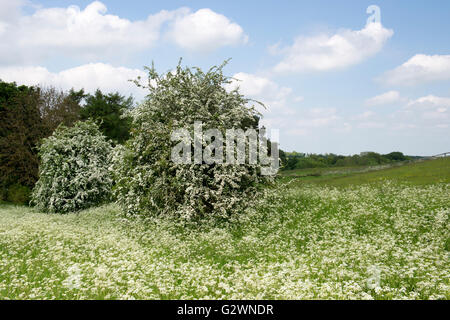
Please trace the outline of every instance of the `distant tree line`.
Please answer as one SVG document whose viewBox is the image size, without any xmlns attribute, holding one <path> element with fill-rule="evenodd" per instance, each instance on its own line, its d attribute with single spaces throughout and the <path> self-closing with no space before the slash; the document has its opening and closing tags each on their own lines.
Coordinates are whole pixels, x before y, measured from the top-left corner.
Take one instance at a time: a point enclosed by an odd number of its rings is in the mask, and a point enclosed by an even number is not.
<svg viewBox="0 0 450 320">
<path fill-rule="evenodd" d="M 4 82 L 0 80 L 0 200 L 6 200 L 18 203 L 27 202 L 30 192 L 38 178 L 39 161 L 37 151 L 37 147 L 43 138 L 50 136 L 60 125 L 70 127 L 80 120 L 91 120 L 97 123 L 102 133 L 114 144 L 120 144 L 127 140 L 130 132 L 131 119 L 125 112 L 133 107 L 133 98 L 123 96 L 118 93 L 104 93 L 98 89 L 94 94 L 86 93 L 83 89 L 78 91 L 72 90 L 64 91 L 51 87 L 41 87 L 27 86 Z"/>
<path fill-rule="evenodd" d="M 374 152 L 365 152 L 349 156 L 339 155 L 331 153 L 327 154 L 310 154 L 295 152 L 285 152 L 280 150 L 280 157 L 282 165 L 282 170 L 305 169 L 309 168 L 332 167 L 344 167 L 380 165 L 400 161 L 410 160 L 412 158 L 404 155 L 402 152 L 393 152 L 386 154 L 381 154 Z"/>
</svg>

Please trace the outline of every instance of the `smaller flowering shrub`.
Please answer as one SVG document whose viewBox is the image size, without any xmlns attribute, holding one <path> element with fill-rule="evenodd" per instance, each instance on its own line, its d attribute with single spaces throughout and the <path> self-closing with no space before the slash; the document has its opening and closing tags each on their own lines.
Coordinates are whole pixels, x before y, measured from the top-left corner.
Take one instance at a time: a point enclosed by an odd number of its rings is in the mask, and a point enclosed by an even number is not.
<svg viewBox="0 0 450 320">
<path fill-rule="evenodd" d="M 84 209 L 98 204 L 109 199 L 113 181 L 109 168 L 111 163 L 112 146 L 101 133 L 96 123 L 89 122 L 78 122 L 71 128 L 61 126 L 49 137 L 45 139 L 39 148 L 39 154 L 41 161 L 39 173 L 39 179 L 32 192 L 32 203 L 40 210 L 53 213 L 64 213 Z"/>
</svg>

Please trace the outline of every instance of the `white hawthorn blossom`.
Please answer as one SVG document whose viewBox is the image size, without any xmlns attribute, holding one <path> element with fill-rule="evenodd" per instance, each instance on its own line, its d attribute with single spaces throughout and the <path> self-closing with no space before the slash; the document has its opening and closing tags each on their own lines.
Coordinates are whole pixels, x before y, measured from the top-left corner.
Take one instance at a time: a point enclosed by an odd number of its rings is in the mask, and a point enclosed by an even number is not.
<svg viewBox="0 0 450 320">
<path fill-rule="evenodd" d="M 41 159 L 39 173 L 39 178 L 32 192 L 32 201 L 40 210 L 53 213 L 63 213 L 80 210 L 101 203 L 109 198 L 113 182 L 109 167 L 111 162 L 112 146 L 100 132 L 97 125 L 91 122 L 78 122 L 72 128 L 60 127 L 49 137 L 43 140 L 39 150 L 39 155 Z"/>
<path fill-rule="evenodd" d="M 194 164 L 179 164 L 171 161 L 171 152 L 176 143 L 170 140 L 172 133 L 178 129 L 186 129 L 192 134 L 194 130 L 194 122 L 199 121 L 203 123 L 203 130 L 219 129 L 225 137 L 225 129 L 239 128 L 244 130 L 258 127 L 259 114 L 254 107 L 246 106 L 250 101 L 242 96 L 238 90 L 226 91 L 225 86 L 230 80 L 222 74 L 222 66 L 211 68 L 207 73 L 198 69 L 183 68 L 179 65 L 175 70 L 163 75 L 157 74 L 154 68 L 149 68 L 149 94 L 144 102 L 132 111 L 133 123 L 130 139 L 119 154 L 123 157 L 116 157 L 114 168 L 116 182 L 115 193 L 118 203 L 127 214 L 150 215 L 166 215 L 177 216 L 188 219 L 210 216 L 226 218 L 233 212 L 240 210 L 249 203 L 249 199 L 256 197 L 262 184 L 269 182 L 272 178 L 261 175 L 261 164 L 228 165 L 224 164 Z M 202 138 L 201 148 L 205 149 L 209 144 Z"/>
</svg>

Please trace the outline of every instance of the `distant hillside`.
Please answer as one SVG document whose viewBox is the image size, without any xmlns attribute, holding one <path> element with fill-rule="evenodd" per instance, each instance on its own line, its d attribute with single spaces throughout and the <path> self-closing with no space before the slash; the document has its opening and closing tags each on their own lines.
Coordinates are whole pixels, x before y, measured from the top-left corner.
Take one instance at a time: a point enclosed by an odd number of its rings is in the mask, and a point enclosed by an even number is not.
<svg viewBox="0 0 450 320">
<path fill-rule="evenodd" d="M 419 185 L 439 183 L 450 183 L 450 157 L 427 160 L 420 160 L 412 162 L 396 164 L 386 168 L 385 166 L 373 167 L 367 167 L 366 169 L 348 168 L 341 168 L 333 171 L 321 169 L 323 171 L 301 170 L 287 171 L 282 174 L 288 179 L 289 177 L 296 178 L 300 182 L 316 183 L 337 186 L 359 185 L 358 184 L 378 182 L 385 180 L 391 180 Z"/>
</svg>

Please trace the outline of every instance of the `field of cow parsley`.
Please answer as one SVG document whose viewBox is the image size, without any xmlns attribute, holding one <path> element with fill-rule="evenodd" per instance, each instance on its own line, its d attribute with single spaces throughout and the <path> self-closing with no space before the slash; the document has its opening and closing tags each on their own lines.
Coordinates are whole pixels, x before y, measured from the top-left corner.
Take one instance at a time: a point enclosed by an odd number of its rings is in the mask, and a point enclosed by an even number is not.
<svg viewBox="0 0 450 320">
<path fill-rule="evenodd" d="M 311 185 L 285 186 L 274 192 L 232 221 L 197 225 L 157 218 L 144 221 L 123 219 L 114 204 L 73 214 L 61 215 L 45 214 L 29 208 L 0 204 L 0 299 L 275 299 L 450 299 L 449 263 L 450 243 L 450 185 L 445 183 L 423 186 L 416 186 L 385 181 L 377 184 L 337 188 Z"/>
</svg>

